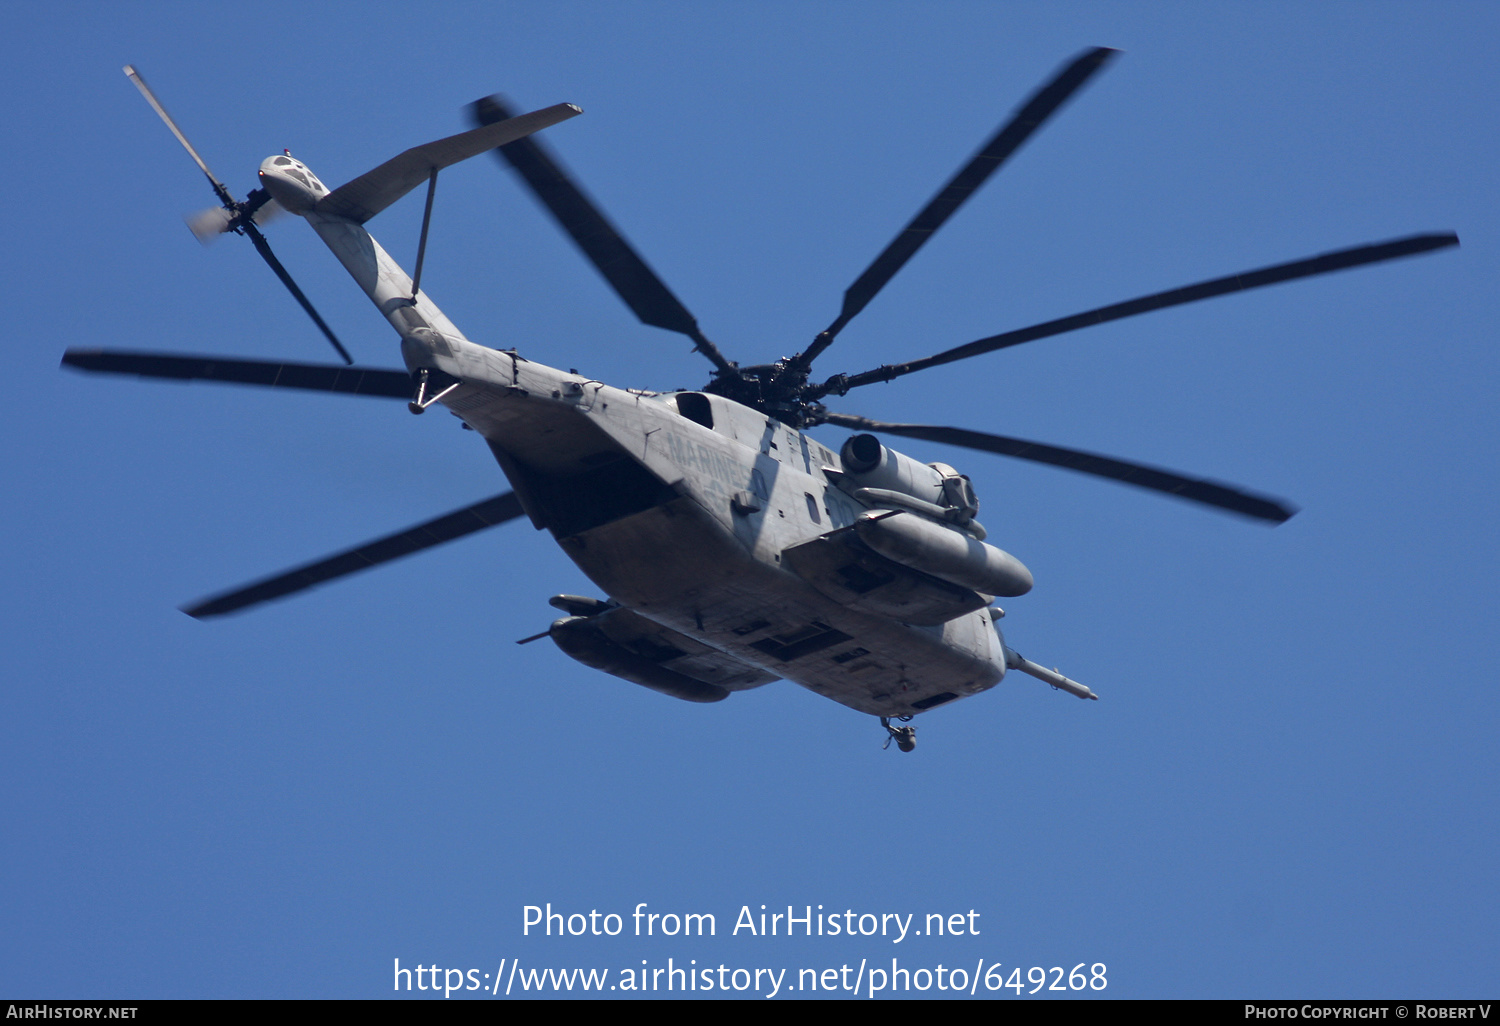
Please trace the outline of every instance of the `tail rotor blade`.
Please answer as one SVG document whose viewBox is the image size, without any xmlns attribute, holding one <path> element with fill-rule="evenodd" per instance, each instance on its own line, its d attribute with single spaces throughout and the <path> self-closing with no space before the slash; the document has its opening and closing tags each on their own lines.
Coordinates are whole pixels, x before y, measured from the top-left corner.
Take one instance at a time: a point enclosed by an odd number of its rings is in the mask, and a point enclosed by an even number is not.
<svg viewBox="0 0 1500 1026">
<path fill-rule="evenodd" d="M 252 223 L 247 222 L 242 224 L 242 229 L 274 272 L 316 324 L 346 364 L 353 364 L 352 358 L 348 352 L 275 256 L 264 236 Z"/>
<path fill-rule="evenodd" d="M 131 65 L 125 65 L 123 70 L 209 180 L 216 194 L 227 207 L 233 208 L 236 203 L 227 189 L 215 176 L 136 69 Z"/>
<path fill-rule="evenodd" d="M 255 224 L 259 226 L 264 226 L 285 216 L 288 211 L 273 199 L 260 204 L 254 211 L 251 216 Z"/>
<path fill-rule="evenodd" d="M 186 223 L 199 242 L 205 246 L 215 241 L 221 236 L 229 231 L 230 222 L 234 219 L 234 212 L 222 206 L 205 208 L 185 218 Z"/>
</svg>

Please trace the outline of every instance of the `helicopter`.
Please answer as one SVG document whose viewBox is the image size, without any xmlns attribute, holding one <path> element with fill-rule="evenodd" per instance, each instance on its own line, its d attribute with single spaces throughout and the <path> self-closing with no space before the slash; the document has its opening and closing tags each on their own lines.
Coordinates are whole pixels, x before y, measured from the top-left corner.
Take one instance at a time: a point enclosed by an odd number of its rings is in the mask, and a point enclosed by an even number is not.
<svg viewBox="0 0 1500 1026">
<path fill-rule="evenodd" d="M 847 289 L 838 316 L 801 351 L 771 363 L 743 366 L 731 360 L 534 134 L 583 113 L 570 103 L 516 115 L 498 95 L 471 105 L 472 130 L 412 148 L 333 190 L 287 150 L 260 163 L 257 187 L 239 201 L 214 174 L 133 66 L 123 70 L 204 174 L 221 204 L 189 220 L 201 241 L 229 233 L 246 237 L 344 361 L 324 364 L 96 349 L 68 349 L 61 363 L 79 370 L 183 381 L 203 380 L 404 400 L 413 415 L 441 405 L 484 441 L 512 489 L 437 518 L 184 607 L 195 618 L 217 618 L 523 517 L 547 532 L 606 597 L 555 595 L 548 601 L 564 615 L 520 644 L 545 639 L 586 665 L 681 700 L 712 703 L 783 678 L 880 720 L 888 744 L 915 749 L 915 715 L 994 688 L 1013 669 L 1082 699 L 1097 700 L 1091 688 L 1021 656 L 1002 636 L 997 599 L 1024 596 L 1034 580 L 1022 561 L 988 541 L 971 479 L 947 463 L 922 463 L 886 445 L 879 436 L 897 436 L 1043 463 L 1144 488 L 1274 525 L 1288 520 L 1296 509 L 1277 498 L 1132 461 L 958 427 L 880 422 L 824 405 L 867 385 L 1149 311 L 1458 245 L 1453 232 L 1413 235 L 1216 278 L 982 338 L 926 357 L 817 379 L 812 364 L 939 228 L 1118 52 L 1096 46 L 1068 61 L 1015 111 Z M 622 388 L 469 340 L 420 285 L 440 170 L 491 151 L 513 170 L 641 322 L 686 336 L 714 368 L 707 384 L 691 392 Z M 281 211 L 306 220 L 398 333 L 404 370 L 359 366 L 273 253 L 260 226 Z M 425 183 L 426 201 L 414 269 L 410 275 L 366 232 L 365 223 Z M 825 424 L 854 431 L 835 452 L 807 433 Z"/>
</svg>

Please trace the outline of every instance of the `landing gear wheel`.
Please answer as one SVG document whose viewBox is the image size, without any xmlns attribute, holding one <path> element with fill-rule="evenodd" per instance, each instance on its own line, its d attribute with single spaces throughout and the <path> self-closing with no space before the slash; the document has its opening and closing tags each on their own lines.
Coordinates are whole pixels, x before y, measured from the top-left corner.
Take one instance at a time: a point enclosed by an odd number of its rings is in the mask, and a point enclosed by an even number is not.
<svg viewBox="0 0 1500 1026">
<path fill-rule="evenodd" d="M 915 747 L 915 728 L 911 726 L 892 727 L 888 717 L 880 717 L 881 724 L 887 731 L 889 735 L 882 749 L 888 748 L 892 740 L 896 742 L 898 749 L 903 752 L 912 752 Z M 911 717 L 899 717 L 903 721 L 909 720 Z"/>
</svg>

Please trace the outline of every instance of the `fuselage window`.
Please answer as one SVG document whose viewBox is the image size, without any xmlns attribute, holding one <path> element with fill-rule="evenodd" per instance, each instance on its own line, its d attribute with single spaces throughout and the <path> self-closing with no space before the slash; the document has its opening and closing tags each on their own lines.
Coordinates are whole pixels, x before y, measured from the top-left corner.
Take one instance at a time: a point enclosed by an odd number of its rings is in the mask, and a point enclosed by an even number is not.
<svg viewBox="0 0 1500 1026">
<path fill-rule="evenodd" d="M 679 413 L 686 418 L 707 428 L 712 429 L 714 425 L 711 403 L 705 395 L 698 393 L 685 392 L 677 395 L 676 400 Z"/>
<path fill-rule="evenodd" d="M 810 493 L 804 493 L 808 512 L 811 520 L 814 524 L 821 524 L 821 518 L 816 500 Z"/>
</svg>

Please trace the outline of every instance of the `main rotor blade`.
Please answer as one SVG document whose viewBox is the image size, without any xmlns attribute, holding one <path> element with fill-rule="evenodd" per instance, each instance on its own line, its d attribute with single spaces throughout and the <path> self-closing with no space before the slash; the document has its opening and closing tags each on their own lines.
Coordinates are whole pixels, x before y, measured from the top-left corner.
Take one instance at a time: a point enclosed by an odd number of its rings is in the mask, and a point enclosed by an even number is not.
<svg viewBox="0 0 1500 1026">
<path fill-rule="evenodd" d="M 200 602 L 184 609 L 188 615 L 201 619 L 221 615 L 298 592 L 337 578 L 361 571 L 514 519 L 523 513 L 515 493 L 504 493 L 405 530 L 253 584 Z"/>
<path fill-rule="evenodd" d="M 1190 477 L 1170 471 L 1097 454 L 1014 438 L 949 427 L 885 423 L 845 414 L 826 413 L 825 422 L 848 428 L 915 438 L 1019 458 L 1107 478 L 1274 523 L 1282 523 L 1295 514 L 1296 508 L 1283 501 L 1207 480 Z"/>
<path fill-rule="evenodd" d="M 498 147 L 497 154 L 519 174 L 559 224 L 642 323 L 687 335 L 721 373 L 738 377 L 734 367 L 701 331 L 694 317 L 561 166 L 540 141 L 529 137 Z M 491 96 L 472 104 L 473 117 L 479 125 L 492 124 L 514 116 L 501 97 Z"/>
<path fill-rule="evenodd" d="M 146 83 L 144 79 L 132 65 L 125 65 L 123 70 L 192 158 L 208 179 L 216 194 L 224 205 L 231 208 L 235 207 L 235 202 L 225 186 L 218 180 Z"/>
<path fill-rule="evenodd" d="M 1451 232 L 1419 235 L 1327 253 L 1315 257 L 1232 275 L 1138 298 L 985 338 L 920 360 L 883 367 L 855 375 L 834 377 L 810 392 L 812 398 L 910 374 L 920 370 L 1101 323 L 1236 292 L 1408 256 L 1457 245 L 1460 239 Z"/>
<path fill-rule="evenodd" d="M 182 381 L 205 380 L 283 388 L 365 395 L 410 400 L 416 387 L 406 371 L 328 365 L 225 359 L 216 357 L 113 350 L 68 349 L 61 364 L 92 372 L 122 374 Z"/>
<path fill-rule="evenodd" d="M 308 314 L 347 364 L 354 364 L 348 352 L 275 256 L 263 234 L 250 222 L 245 222 L 242 226 L 242 231 L 250 238 L 256 249 L 278 277 Z"/>
<path fill-rule="evenodd" d="M 796 361 L 804 371 L 853 317 L 857 315 L 946 221 L 1053 114 L 1118 51 L 1102 47 L 1090 49 L 1073 60 L 1027 100 L 983 147 L 929 202 L 846 291 L 841 313 Z"/>
</svg>

